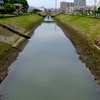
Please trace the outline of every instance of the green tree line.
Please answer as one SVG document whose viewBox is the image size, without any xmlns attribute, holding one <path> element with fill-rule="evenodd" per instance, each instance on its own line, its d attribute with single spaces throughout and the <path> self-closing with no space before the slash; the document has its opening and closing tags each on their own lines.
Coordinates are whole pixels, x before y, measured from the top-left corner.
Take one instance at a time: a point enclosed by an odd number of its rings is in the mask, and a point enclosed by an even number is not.
<svg viewBox="0 0 100 100">
<path fill-rule="evenodd" d="M 4 5 L 7 3 L 13 4 L 18 3 L 23 4 L 23 9 L 26 10 L 27 10 L 29 6 L 27 0 L 4 0 Z"/>
</svg>

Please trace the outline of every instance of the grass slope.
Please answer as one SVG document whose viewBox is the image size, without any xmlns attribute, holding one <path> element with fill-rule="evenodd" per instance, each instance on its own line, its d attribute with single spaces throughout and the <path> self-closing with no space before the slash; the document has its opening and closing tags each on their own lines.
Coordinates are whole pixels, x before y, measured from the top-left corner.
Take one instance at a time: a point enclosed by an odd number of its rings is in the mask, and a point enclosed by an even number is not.
<svg viewBox="0 0 100 100">
<path fill-rule="evenodd" d="M 0 23 L 4 23 L 9 22 L 14 23 L 27 29 L 28 29 L 38 22 L 38 21 L 42 19 L 42 17 L 36 14 L 32 14 L 34 15 L 27 15 L 15 17 L 7 18 L 0 19 Z"/>
<path fill-rule="evenodd" d="M 100 80 L 100 50 L 94 46 L 94 40 L 97 40 L 99 43 L 100 39 L 100 19 L 95 18 L 83 17 L 79 16 L 67 15 L 62 14 L 54 18 L 69 32 L 70 37 L 75 40 L 82 50 L 82 52 L 88 56 L 90 58 L 85 61 L 89 62 L 91 61 L 93 65 L 94 66 L 89 66 L 89 69 L 93 71 L 92 72 L 96 77 L 97 80 Z"/>
<path fill-rule="evenodd" d="M 28 30 L 41 20 L 42 20 L 42 17 L 38 15 L 34 14 L 35 15 L 27 15 L 15 17 L 7 18 L 0 19 L 0 23 L 4 23 L 8 22 L 16 24 L 23 27 L 27 30 Z M 11 50 L 11 46 L 8 44 L 4 43 L 0 41 L 0 57 L 1 57 L 7 54 L 8 53 L 10 52 L 7 52 Z"/>
<path fill-rule="evenodd" d="M 7 56 L 8 53 L 9 55 L 9 53 L 12 49 L 11 45 L 4 43 L 0 41 L 0 58 L 1 60 L 3 56 Z"/>
<path fill-rule="evenodd" d="M 62 15 L 60 15 L 56 17 L 62 19 L 62 20 L 70 25 L 72 26 L 70 27 L 72 27 L 82 34 L 87 36 L 88 37 L 92 39 L 94 39 L 99 36 L 97 35 L 100 35 L 100 19 L 96 18 L 85 17 L 77 16 L 66 15 L 60 14 Z"/>
</svg>

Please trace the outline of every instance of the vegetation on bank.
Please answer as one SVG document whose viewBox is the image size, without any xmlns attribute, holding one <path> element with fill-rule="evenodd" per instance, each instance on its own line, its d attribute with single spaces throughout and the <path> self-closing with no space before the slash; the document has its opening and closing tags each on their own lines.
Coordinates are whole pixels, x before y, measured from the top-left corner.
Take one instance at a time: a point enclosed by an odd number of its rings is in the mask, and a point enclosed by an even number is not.
<svg viewBox="0 0 100 100">
<path fill-rule="evenodd" d="M 0 23 L 4 23 L 8 22 L 16 24 L 23 27 L 27 30 L 28 30 L 41 20 L 42 20 L 42 17 L 38 15 L 34 14 L 35 15 L 27 15 L 15 17 L 7 18 L 0 19 Z M 11 46 L 11 45 L 4 43 L 0 41 L 0 58 L 4 56 L 10 52 L 12 47 Z"/>
<path fill-rule="evenodd" d="M 16 4 L 22 4 L 23 6 L 23 12 L 26 12 L 29 7 L 27 0 L 9 0 L 11 1 L 7 0 L 3 0 L 4 2 L 4 6 L 8 3 L 9 4 L 13 4 L 11 5 Z M 5 10 L 5 6 L 3 12 L 3 14 Z M 18 9 L 17 7 L 16 11 Z M 8 13 L 7 11 L 6 13 Z M 9 10 L 9 7 L 8 8 Z"/>
<path fill-rule="evenodd" d="M 38 22 L 40 22 L 38 21 L 42 19 L 42 17 L 36 14 L 29 14 L 31 15 L 26 15 L 14 17 L 6 18 L 0 19 L 0 23 L 4 23 L 8 22 L 16 24 L 23 27 L 27 29 L 31 29 L 29 28 L 33 27 L 33 25 L 34 25 Z"/>
<path fill-rule="evenodd" d="M 95 40 L 99 42 L 100 42 L 100 19 L 98 18 L 83 17 L 81 16 L 67 15 L 61 14 L 58 16 L 54 18 L 69 32 L 70 37 L 76 41 L 77 41 L 77 43 L 80 47 L 84 53 L 85 54 L 89 57 L 91 62 L 92 62 L 94 66 L 91 66 L 89 69 L 95 70 L 91 72 L 94 74 L 96 74 L 96 79 L 99 80 L 100 80 L 100 49 L 98 49 L 98 48 L 94 46 L 94 42 Z"/>
<path fill-rule="evenodd" d="M 9 54 L 12 49 L 11 45 L 5 43 L 0 41 L 0 59 L 3 59 L 1 58 L 8 55 L 6 54 Z"/>
<path fill-rule="evenodd" d="M 83 17 L 82 16 L 64 15 L 62 14 L 58 16 L 55 18 L 59 18 L 70 25 L 72 26 L 70 27 L 72 27 L 79 32 L 84 35 L 92 39 L 96 39 L 100 34 L 100 19 L 98 18 Z"/>
</svg>

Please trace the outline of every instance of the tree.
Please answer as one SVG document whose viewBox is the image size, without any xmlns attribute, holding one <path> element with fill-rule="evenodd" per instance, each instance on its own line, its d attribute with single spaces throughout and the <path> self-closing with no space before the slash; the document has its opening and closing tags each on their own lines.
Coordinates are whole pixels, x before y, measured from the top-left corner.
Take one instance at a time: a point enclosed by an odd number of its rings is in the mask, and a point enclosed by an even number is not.
<svg viewBox="0 0 100 100">
<path fill-rule="evenodd" d="M 33 13 L 40 12 L 42 11 L 38 9 L 33 9 L 32 13 L 33 11 Z"/>
<path fill-rule="evenodd" d="M 100 11 L 100 7 L 96 10 Z"/>
<path fill-rule="evenodd" d="M 11 13 L 15 11 L 16 11 L 16 9 L 12 4 L 8 3 L 6 3 L 4 7 L 4 11 L 7 13 Z"/>
<path fill-rule="evenodd" d="M 100 6 L 97 10 L 98 14 L 100 14 Z"/>
<path fill-rule="evenodd" d="M 23 10 L 26 11 L 29 7 L 27 0 L 4 0 L 4 4 L 8 3 L 15 4 L 16 3 L 23 4 Z"/>
</svg>

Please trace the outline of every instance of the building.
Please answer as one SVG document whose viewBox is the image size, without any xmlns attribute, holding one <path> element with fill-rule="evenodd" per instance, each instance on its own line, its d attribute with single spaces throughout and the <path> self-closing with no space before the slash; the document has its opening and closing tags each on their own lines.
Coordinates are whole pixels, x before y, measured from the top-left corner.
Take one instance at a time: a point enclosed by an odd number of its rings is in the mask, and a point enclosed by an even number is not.
<svg viewBox="0 0 100 100">
<path fill-rule="evenodd" d="M 92 14 L 94 10 L 94 6 L 90 5 L 87 5 L 85 10 L 88 15 Z"/>
<path fill-rule="evenodd" d="M 68 2 L 62 1 L 64 2 L 60 2 L 60 11 L 67 13 L 73 13 L 74 9 L 74 3 L 72 2 Z"/>
<path fill-rule="evenodd" d="M 37 8 L 43 12 L 47 11 L 46 10 L 43 6 L 41 7 L 39 7 Z"/>
<path fill-rule="evenodd" d="M 84 9 L 86 8 L 86 0 L 74 0 L 74 9 L 75 13 L 79 12 L 84 13 Z"/>
<path fill-rule="evenodd" d="M 60 2 L 60 11 L 66 12 L 67 2 L 63 1 L 64 2 Z"/>
<path fill-rule="evenodd" d="M 86 6 L 86 0 L 74 0 L 74 6 Z"/>
<path fill-rule="evenodd" d="M 74 0 L 74 8 L 77 9 L 78 9 L 86 7 L 86 0 Z"/>
<path fill-rule="evenodd" d="M 23 11 L 23 4 L 18 4 L 20 3 L 16 4 L 12 4 L 16 7 L 17 11 L 17 12 L 22 13 Z"/>
<path fill-rule="evenodd" d="M 2 0 L 0 0 L 0 10 L 4 9 L 4 1 Z"/>
<path fill-rule="evenodd" d="M 32 12 L 34 9 L 38 9 L 36 7 L 30 6 L 29 5 L 28 12 Z"/>
<path fill-rule="evenodd" d="M 68 13 L 73 13 L 74 9 L 74 3 L 72 2 L 67 2 L 66 11 Z"/>
<path fill-rule="evenodd" d="M 87 10 L 93 11 L 94 10 L 94 6 L 87 5 L 86 7 L 86 11 Z"/>
</svg>

